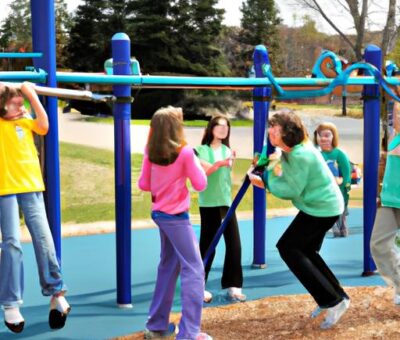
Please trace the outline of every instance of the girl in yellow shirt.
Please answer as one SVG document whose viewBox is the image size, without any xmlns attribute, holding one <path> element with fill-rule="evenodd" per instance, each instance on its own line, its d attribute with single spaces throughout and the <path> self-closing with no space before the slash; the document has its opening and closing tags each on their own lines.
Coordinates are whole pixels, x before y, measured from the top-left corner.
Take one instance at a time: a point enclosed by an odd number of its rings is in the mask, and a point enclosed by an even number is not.
<svg viewBox="0 0 400 340">
<path fill-rule="evenodd" d="M 37 151 L 34 144 L 33 132 L 42 135 L 46 134 L 49 127 L 47 115 L 34 89 L 33 84 L 25 82 L 21 85 L 21 90 L 0 84 L 0 224 L 2 236 L 0 267 L 0 303 L 3 307 L 5 324 L 13 332 L 18 333 L 22 332 L 25 322 L 19 308 L 22 303 L 23 283 L 23 267 L 22 250 L 20 242 L 19 217 L 18 206 L 22 209 L 27 227 L 31 235 L 36 257 L 43 296 L 51 296 L 49 320 L 49 324 L 52 329 L 63 328 L 70 307 L 64 296 L 66 291 L 47 219 L 43 196 L 44 186 Z M 28 115 L 24 106 L 24 97 L 28 100 L 36 115 L 34 120 Z"/>
</svg>

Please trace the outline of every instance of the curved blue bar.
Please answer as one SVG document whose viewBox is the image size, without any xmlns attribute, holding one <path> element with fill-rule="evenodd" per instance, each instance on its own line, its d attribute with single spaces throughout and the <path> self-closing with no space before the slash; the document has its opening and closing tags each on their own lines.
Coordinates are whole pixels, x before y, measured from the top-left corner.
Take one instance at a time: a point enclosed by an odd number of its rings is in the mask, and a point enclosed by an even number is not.
<svg viewBox="0 0 400 340">
<path fill-rule="evenodd" d="M 337 74 L 338 74 L 342 72 L 342 63 L 339 57 L 333 52 L 329 50 L 323 50 L 313 67 L 312 71 L 312 75 L 318 78 L 323 78 L 326 76 L 322 73 L 321 69 L 321 65 L 324 60 L 328 57 L 330 57 L 334 63 L 333 68 Z"/>
<path fill-rule="evenodd" d="M 115 175 L 115 204 L 116 226 L 116 242 L 117 292 L 117 303 L 122 306 L 130 306 L 132 301 L 131 294 L 131 154 L 130 135 L 131 103 L 126 101 L 118 102 L 119 98 L 127 98 L 131 96 L 131 89 L 130 85 L 113 85 L 113 91 L 114 95 L 118 100 L 113 106 L 114 120 L 114 143 Z M 118 75 L 131 75 L 130 50 L 130 38 L 124 33 L 118 33 L 113 36 L 112 41 L 113 74 Z"/>
</svg>

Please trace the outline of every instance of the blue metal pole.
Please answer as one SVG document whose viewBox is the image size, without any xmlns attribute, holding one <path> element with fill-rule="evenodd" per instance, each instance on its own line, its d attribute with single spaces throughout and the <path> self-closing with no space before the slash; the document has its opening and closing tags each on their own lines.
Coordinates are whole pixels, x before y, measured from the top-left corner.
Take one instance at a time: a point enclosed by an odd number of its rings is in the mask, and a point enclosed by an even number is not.
<svg viewBox="0 0 400 340">
<path fill-rule="evenodd" d="M 129 308 L 132 307 L 131 300 L 131 157 L 130 134 L 131 104 L 130 100 L 131 94 L 131 89 L 129 85 L 113 85 L 113 92 L 117 99 L 113 109 L 114 117 L 115 169 L 115 197 L 116 227 L 117 294 L 117 304 L 121 307 Z M 112 38 L 113 75 L 131 75 L 130 46 L 130 38 L 124 33 L 116 33 Z"/>
<path fill-rule="evenodd" d="M 363 92 L 364 102 L 364 179 L 363 196 L 364 194 L 363 211 L 364 233 L 363 237 L 364 245 L 364 267 L 363 276 L 372 275 L 376 268 L 375 264 L 372 258 L 370 250 L 370 240 L 376 214 L 376 204 L 378 175 L 380 123 L 380 89 L 379 85 L 366 85 Z M 365 61 L 376 66 L 378 70 L 382 70 L 382 54 L 381 49 L 374 45 L 368 45 L 365 51 L 364 57 Z"/>
<path fill-rule="evenodd" d="M 46 97 L 45 106 L 49 119 L 50 128 L 45 140 L 45 175 L 46 187 L 45 198 L 47 209 L 47 214 L 56 249 L 57 257 L 61 264 L 61 227 L 60 180 L 58 130 L 58 111 L 57 98 L 53 97 Z M 32 32 L 32 38 L 33 50 L 38 53 L 42 53 L 42 57 L 33 59 L 35 67 L 44 69 L 47 73 L 47 81 L 45 85 L 49 87 L 57 87 L 56 76 L 56 50 L 55 27 L 55 12 L 53 0 L 31 0 Z"/>
<path fill-rule="evenodd" d="M 265 236 L 266 224 L 266 194 L 264 189 L 253 187 L 253 200 L 254 204 L 253 213 L 254 228 L 253 253 L 253 267 L 265 268 L 266 264 L 265 255 L 265 248 L 266 240 Z M 254 153 L 261 153 L 264 144 L 266 120 L 268 120 L 269 104 L 271 97 L 271 87 L 263 87 L 253 89 L 253 101 L 254 117 L 253 136 L 254 140 L 253 145 L 253 149 Z M 257 78 L 264 77 L 262 66 L 266 64 L 269 65 L 270 63 L 267 49 L 262 45 L 257 45 L 253 55 L 255 73 Z"/>
</svg>

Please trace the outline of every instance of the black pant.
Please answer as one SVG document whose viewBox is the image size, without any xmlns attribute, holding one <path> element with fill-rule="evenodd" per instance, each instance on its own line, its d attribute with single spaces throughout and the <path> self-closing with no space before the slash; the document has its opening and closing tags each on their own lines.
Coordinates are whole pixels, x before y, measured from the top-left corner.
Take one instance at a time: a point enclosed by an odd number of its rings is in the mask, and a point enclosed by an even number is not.
<svg viewBox="0 0 400 340">
<path fill-rule="evenodd" d="M 282 258 L 294 274 L 313 297 L 319 306 L 323 308 L 328 308 L 334 306 L 343 300 L 344 297 L 348 297 L 337 279 L 321 257 L 319 253 L 326 232 L 331 228 L 338 218 L 338 216 L 328 217 L 318 217 L 312 216 L 300 211 L 278 242 L 277 247 Z"/>
<path fill-rule="evenodd" d="M 240 236 L 236 216 L 234 213 L 230 219 L 223 234 L 226 248 L 223 270 L 223 274 L 221 280 L 221 284 L 223 289 L 231 287 L 237 287 L 241 288 L 243 284 L 243 276 L 241 262 L 241 247 Z M 200 241 L 200 250 L 202 258 L 204 259 L 205 255 L 227 212 L 229 207 L 200 207 L 201 226 Z M 205 269 L 205 280 L 207 280 L 215 254 L 215 250 L 211 255 Z"/>
</svg>

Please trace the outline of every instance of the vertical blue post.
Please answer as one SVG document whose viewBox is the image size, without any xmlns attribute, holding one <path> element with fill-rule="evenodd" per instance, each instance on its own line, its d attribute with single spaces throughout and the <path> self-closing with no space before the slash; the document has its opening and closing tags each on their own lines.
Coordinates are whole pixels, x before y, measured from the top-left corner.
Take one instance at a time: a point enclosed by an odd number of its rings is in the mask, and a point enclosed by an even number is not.
<svg viewBox="0 0 400 340">
<path fill-rule="evenodd" d="M 254 230 L 253 253 L 253 267 L 264 268 L 266 264 L 265 255 L 265 245 L 266 241 L 265 237 L 266 223 L 266 194 L 264 189 L 253 187 L 253 200 L 254 204 L 253 211 Z M 262 150 L 264 143 L 266 122 L 268 118 L 269 107 L 269 103 L 271 96 L 271 87 L 263 87 L 261 88 L 254 88 L 253 93 L 254 123 L 253 130 L 253 151 L 260 153 Z M 270 64 L 267 49 L 262 45 L 257 45 L 253 55 L 255 74 L 257 78 L 264 77 L 262 67 L 265 64 Z"/>
<path fill-rule="evenodd" d="M 117 303 L 119 307 L 128 308 L 132 308 L 131 299 L 131 157 L 130 134 L 131 106 L 130 98 L 131 96 L 131 90 L 130 85 L 113 85 L 113 91 L 117 100 L 113 107 L 114 118 L 115 176 L 115 202 L 116 224 L 116 249 L 117 283 Z M 112 38 L 113 75 L 131 75 L 130 47 L 130 38 L 124 33 L 116 33 Z"/>
<path fill-rule="evenodd" d="M 364 104 L 363 110 L 364 112 L 364 182 L 363 191 L 364 201 L 363 205 L 364 239 L 364 261 L 363 276 L 372 275 L 376 268 L 375 264 L 372 258 L 370 250 L 370 240 L 376 214 L 376 200 L 377 194 L 378 172 L 380 137 L 380 89 L 379 85 L 366 85 L 363 90 Z M 382 52 L 376 45 L 368 45 L 365 50 L 364 57 L 365 61 L 377 67 L 378 71 L 382 69 Z"/>
<path fill-rule="evenodd" d="M 58 111 L 57 98 L 53 97 L 46 97 L 45 106 L 49 119 L 50 128 L 45 140 L 45 174 L 46 190 L 45 194 L 47 209 L 47 214 L 56 249 L 57 257 L 61 264 L 61 245 L 60 180 L 58 132 Z M 55 12 L 53 0 L 31 0 L 32 32 L 32 37 L 33 51 L 43 53 L 42 58 L 34 58 L 34 66 L 42 69 L 47 72 L 46 86 L 51 87 L 57 87 L 56 76 L 56 50 L 55 27 Z"/>
</svg>

